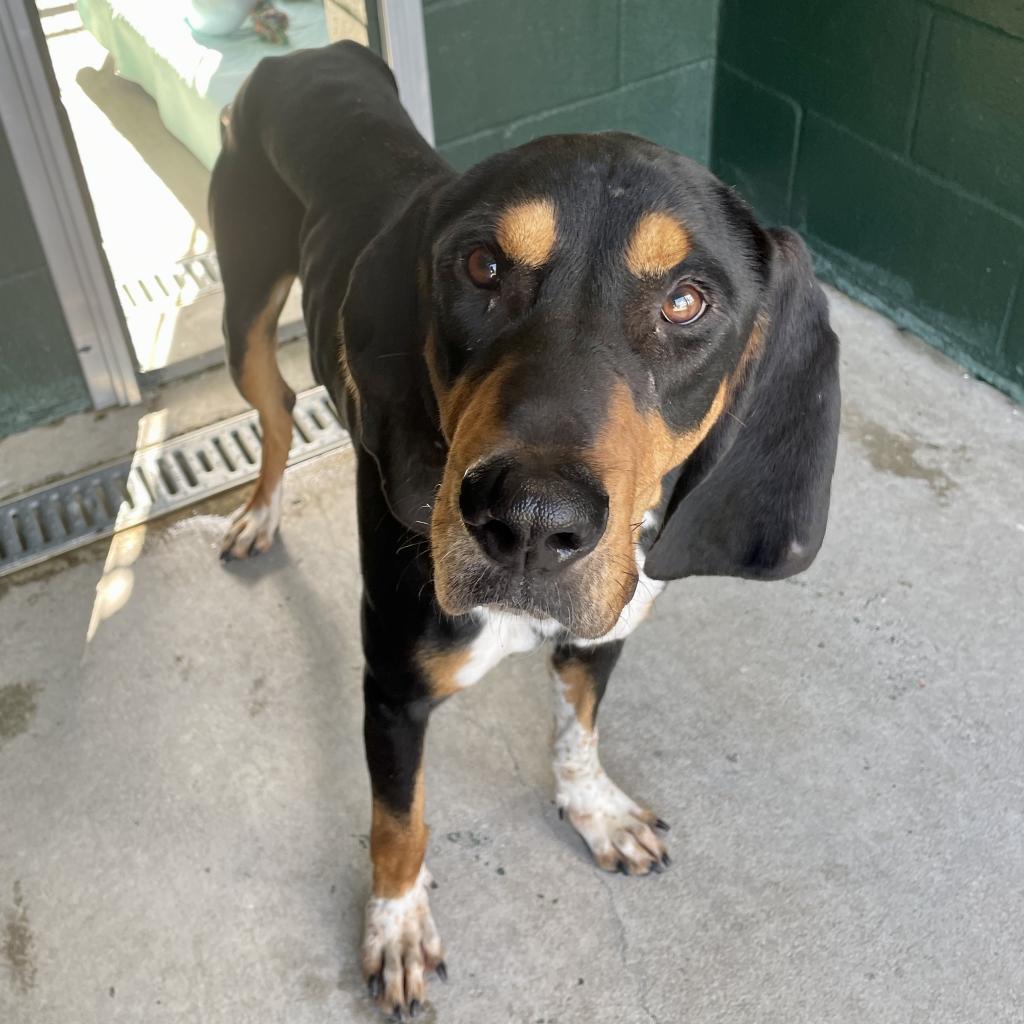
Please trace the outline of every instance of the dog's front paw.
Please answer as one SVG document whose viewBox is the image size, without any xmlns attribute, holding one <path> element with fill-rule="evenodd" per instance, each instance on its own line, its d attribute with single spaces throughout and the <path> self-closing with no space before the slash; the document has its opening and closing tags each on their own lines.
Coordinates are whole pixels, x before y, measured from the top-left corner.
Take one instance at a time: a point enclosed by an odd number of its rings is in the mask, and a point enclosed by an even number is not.
<svg viewBox="0 0 1024 1024">
<path fill-rule="evenodd" d="M 222 540 L 220 556 L 223 561 L 242 559 L 265 552 L 271 547 L 281 519 L 282 487 L 278 485 L 267 500 L 261 498 L 258 491 L 247 504 L 236 511 Z"/>
<path fill-rule="evenodd" d="M 371 897 L 367 905 L 362 957 L 362 968 L 370 995 L 383 1011 L 399 1019 L 404 1015 L 415 1019 L 425 1002 L 425 975 L 433 970 L 441 980 L 447 980 L 442 944 L 430 912 L 428 893 L 431 877 L 424 866 L 412 888 L 403 896 L 396 898 Z"/>
<path fill-rule="evenodd" d="M 559 779 L 557 800 L 560 816 L 567 817 L 586 843 L 599 867 L 605 870 L 632 875 L 643 875 L 660 872 L 671 863 L 662 833 L 668 832 L 668 825 L 652 812 L 642 807 L 630 798 L 602 772 L 583 779 Z"/>
</svg>

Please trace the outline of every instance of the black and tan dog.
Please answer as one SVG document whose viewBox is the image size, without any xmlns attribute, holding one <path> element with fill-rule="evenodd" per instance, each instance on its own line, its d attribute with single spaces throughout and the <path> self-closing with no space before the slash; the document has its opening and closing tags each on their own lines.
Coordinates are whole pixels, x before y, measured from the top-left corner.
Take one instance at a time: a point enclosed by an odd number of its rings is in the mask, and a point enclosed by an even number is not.
<svg viewBox="0 0 1024 1024">
<path fill-rule="evenodd" d="M 802 242 L 786 230 L 763 230 L 735 194 L 694 162 L 626 133 L 541 138 L 456 175 L 413 128 L 385 64 L 363 48 L 345 43 L 261 62 L 224 119 L 224 145 L 211 185 L 211 211 L 225 289 L 225 329 L 230 365 L 240 390 L 259 412 L 264 444 L 260 482 L 224 538 L 223 557 L 238 558 L 267 549 L 278 526 L 294 396 L 276 367 L 274 330 L 288 287 L 299 276 L 316 377 L 330 392 L 356 444 L 362 569 L 366 754 L 372 783 L 372 893 L 367 910 L 362 965 L 372 992 L 386 1010 L 415 1014 L 424 999 L 424 974 L 445 972 L 441 943 L 429 910 L 422 758 L 428 715 L 443 699 L 474 683 L 505 654 L 552 640 L 556 728 L 554 763 L 557 803 L 603 868 L 640 876 L 668 865 L 662 820 L 620 790 L 600 768 L 596 712 L 624 641 L 669 579 L 712 574 L 776 580 L 807 568 L 823 540 L 838 427 L 837 343 Z"/>
</svg>

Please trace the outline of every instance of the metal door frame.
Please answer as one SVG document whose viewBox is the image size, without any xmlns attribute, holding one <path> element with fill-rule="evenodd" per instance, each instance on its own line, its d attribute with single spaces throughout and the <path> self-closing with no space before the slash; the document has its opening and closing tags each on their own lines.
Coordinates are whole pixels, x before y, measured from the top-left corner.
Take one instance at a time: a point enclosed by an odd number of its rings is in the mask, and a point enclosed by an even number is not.
<svg viewBox="0 0 1024 1024">
<path fill-rule="evenodd" d="M 415 125 L 432 147 L 435 141 L 422 0 L 377 0 L 382 54 L 392 68 L 402 101 Z"/>
<path fill-rule="evenodd" d="M 141 399 L 133 352 L 112 279 L 94 225 L 91 203 L 85 192 L 77 164 L 77 155 L 68 144 L 66 115 L 58 98 L 45 48 L 37 13 L 26 2 L 0 3 L 0 115 L 35 225 L 94 408 L 138 403 Z"/>
<path fill-rule="evenodd" d="M 135 404 L 141 400 L 140 375 L 126 324 L 104 253 L 73 141 L 46 52 L 39 17 L 31 0 L 0 1 L 0 115 L 94 409 Z M 393 70 L 403 102 L 419 130 L 432 145 L 434 138 L 422 0 L 365 0 L 375 5 L 382 50 Z M 161 382 L 175 375 L 165 370 L 158 372 Z"/>
</svg>

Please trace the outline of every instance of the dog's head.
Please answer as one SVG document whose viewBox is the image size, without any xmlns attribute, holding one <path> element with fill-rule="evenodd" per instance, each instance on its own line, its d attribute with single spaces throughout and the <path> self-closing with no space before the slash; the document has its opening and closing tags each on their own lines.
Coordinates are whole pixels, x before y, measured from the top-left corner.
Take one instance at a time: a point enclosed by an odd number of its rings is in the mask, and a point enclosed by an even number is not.
<svg viewBox="0 0 1024 1024">
<path fill-rule="evenodd" d="M 837 344 L 803 244 L 792 232 L 763 230 L 736 194 L 695 163 L 634 136 L 604 134 L 549 137 L 489 159 L 459 178 L 429 182 L 366 249 L 355 267 L 342 311 L 342 367 L 356 412 L 358 440 L 377 462 L 390 508 L 408 527 L 429 535 L 438 602 L 451 615 L 485 604 L 556 620 L 577 636 L 598 637 L 612 627 L 638 583 L 637 544 L 645 522 L 657 532 L 643 570 L 654 579 L 700 574 L 779 579 L 809 566 L 823 539 L 838 426 Z"/>
</svg>

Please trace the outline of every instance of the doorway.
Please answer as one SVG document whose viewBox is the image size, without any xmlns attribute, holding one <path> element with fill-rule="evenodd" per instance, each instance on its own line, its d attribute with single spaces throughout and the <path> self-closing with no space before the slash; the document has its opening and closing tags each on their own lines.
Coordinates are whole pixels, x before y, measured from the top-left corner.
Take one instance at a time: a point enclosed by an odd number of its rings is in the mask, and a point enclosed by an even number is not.
<svg viewBox="0 0 1024 1024">
<path fill-rule="evenodd" d="M 201 369 L 220 359 L 222 294 L 216 256 L 212 247 L 206 204 L 210 172 L 219 147 L 218 114 L 260 58 L 348 37 L 380 49 L 378 34 L 362 0 L 276 0 L 268 18 L 245 15 L 236 26 L 209 16 L 211 5 L 182 0 L 34 0 L 48 59 L 80 160 L 82 174 L 138 371 L 155 382 Z M 282 317 L 282 337 L 297 337 L 302 331 L 299 297 L 295 288 Z"/>
</svg>

